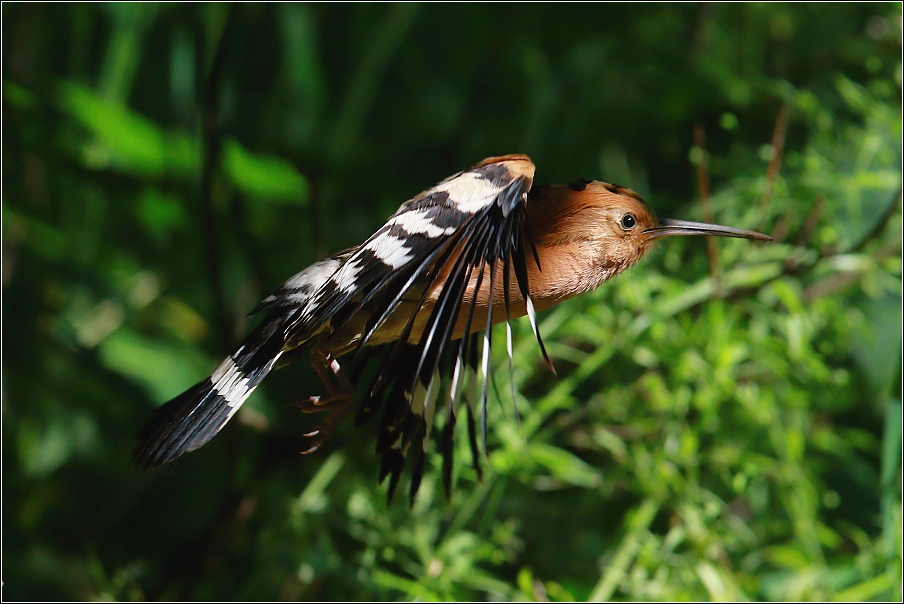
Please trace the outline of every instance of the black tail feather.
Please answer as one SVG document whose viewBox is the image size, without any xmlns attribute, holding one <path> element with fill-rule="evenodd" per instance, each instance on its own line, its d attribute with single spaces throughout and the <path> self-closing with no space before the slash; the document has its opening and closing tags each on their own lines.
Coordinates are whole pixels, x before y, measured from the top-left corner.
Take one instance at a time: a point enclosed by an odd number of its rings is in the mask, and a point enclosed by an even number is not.
<svg viewBox="0 0 904 604">
<path fill-rule="evenodd" d="M 210 440 L 222 427 L 228 419 L 232 409 L 224 397 L 215 393 L 209 377 L 157 409 L 138 435 L 141 443 L 133 453 L 132 465 L 139 469 L 154 469 L 177 458 L 184 453 L 198 448 Z"/>
<path fill-rule="evenodd" d="M 132 465 L 139 469 L 152 469 L 174 460 L 183 454 L 201 447 L 217 434 L 259 383 L 272 369 L 282 353 L 287 325 L 292 323 L 296 311 L 274 313 L 256 328 L 231 357 L 222 363 L 212 376 L 202 381 L 157 409 L 138 435 L 141 442 L 133 453 Z"/>
</svg>

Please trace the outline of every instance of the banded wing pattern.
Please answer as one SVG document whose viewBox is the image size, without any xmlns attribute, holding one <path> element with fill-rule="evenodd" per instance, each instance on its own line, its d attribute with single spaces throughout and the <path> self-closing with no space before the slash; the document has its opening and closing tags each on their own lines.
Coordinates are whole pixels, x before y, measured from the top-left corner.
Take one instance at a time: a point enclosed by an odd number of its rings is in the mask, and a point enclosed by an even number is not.
<svg viewBox="0 0 904 604">
<path fill-rule="evenodd" d="M 288 335 L 310 297 L 345 260 L 349 249 L 316 263 L 291 278 L 274 294 L 265 299 L 251 314 L 266 310 L 271 311 L 261 324 L 247 337 L 233 354 L 221 363 L 212 375 L 157 409 L 139 433 L 140 443 L 133 454 L 132 465 L 141 469 L 155 468 L 203 445 L 219 432 L 286 352 L 290 351 L 302 343 L 289 341 Z"/>
<path fill-rule="evenodd" d="M 452 472 L 452 435 L 463 390 L 469 392 L 468 428 L 475 465 L 479 472 L 479 455 L 472 403 L 481 404 L 481 427 L 485 446 L 487 383 L 492 342 L 490 326 L 504 318 L 494 317 L 495 295 L 501 290 L 506 323 L 513 286 L 526 303 L 532 324 L 536 325 L 527 282 L 528 249 L 527 198 L 532 182 L 534 165 L 522 155 L 488 159 L 469 171 L 455 175 L 404 204 L 382 229 L 358 248 L 312 301 L 308 320 L 314 324 L 331 318 L 336 329 L 336 318 L 369 317 L 363 328 L 345 339 L 359 351 L 370 344 L 384 344 L 380 366 L 364 395 L 355 423 L 362 424 L 382 410 L 376 451 L 382 456 L 380 480 L 390 477 L 389 494 L 391 498 L 407 458 L 412 458 L 411 498 L 417 494 L 424 466 L 424 444 L 429 435 L 438 404 L 448 408 L 442 440 L 444 486 L 449 492 Z M 475 317 L 480 291 L 490 298 L 483 304 L 485 316 Z M 511 342 L 511 330 L 507 323 L 507 341 Z M 482 339 L 473 333 L 483 329 Z M 477 372 L 482 376 L 477 389 Z"/>
</svg>

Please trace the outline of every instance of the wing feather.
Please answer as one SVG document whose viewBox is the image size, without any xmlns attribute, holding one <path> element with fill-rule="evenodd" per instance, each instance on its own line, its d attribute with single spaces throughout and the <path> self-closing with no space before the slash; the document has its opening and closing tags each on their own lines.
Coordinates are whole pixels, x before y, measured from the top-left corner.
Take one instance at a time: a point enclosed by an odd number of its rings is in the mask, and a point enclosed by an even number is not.
<svg viewBox="0 0 904 604">
<path fill-rule="evenodd" d="M 486 404 L 492 342 L 493 306 L 501 268 L 506 320 L 511 319 L 510 284 L 514 280 L 525 303 L 532 310 L 529 293 L 526 249 L 534 249 L 528 225 L 527 200 L 535 167 L 524 155 L 488 159 L 469 170 L 455 175 L 406 202 L 371 238 L 347 253 L 342 262 L 309 298 L 295 329 L 300 334 L 316 333 L 327 323 L 346 340 L 341 345 L 360 353 L 363 347 L 389 342 L 388 350 L 365 393 L 355 422 L 361 424 L 382 409 L 376 451 L 382 456 L 380 479 L 390 478 L 389 497 L 394 493 L 407 456 L 413 461 L 410 495 L 413 499 L 421 482 L 426 446 L 438 400 L 448 400 L 448 414 L 441 439 L 444 487 L 449 491 L 452 472 L 452 435 L 456 422 L 456 400 L 475 371 L 480 357 L 480 395 L 483 450 L 487 449 Z M 475 466 L 480 471 L 472 402 L 468 396 L 468 430 Z M 476 329 L 484 331 L 481 344 L 472 339 L 476 309 L 486 304 L 486 321 Z M 359 315 L 369 320 L 342 333 L 341 324 Z M 441 380 L 448 383 L 448 399 L 437 398 Z M 546 358 L 546 353 L 533 319 L 534 330 Z M 511 351 L 510 334 L 506 346 Z"/>
</svg>

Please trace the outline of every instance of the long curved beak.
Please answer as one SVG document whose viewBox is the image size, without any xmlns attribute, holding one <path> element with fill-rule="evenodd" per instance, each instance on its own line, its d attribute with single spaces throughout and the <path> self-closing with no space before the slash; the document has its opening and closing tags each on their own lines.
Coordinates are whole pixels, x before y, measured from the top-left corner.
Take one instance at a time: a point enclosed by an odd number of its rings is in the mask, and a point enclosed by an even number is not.
<svg viewBox="0 0 904 604">
<path fill-rule="evenodd" d="M 656 227 L 644 231 L 651 239 L 661 237 L 679 235 L 717 236 L 742 238 L 766 241 L 773 241 L 772 237 L 761 233 L 732 227 L 672 219 L 661 219 Z"/>
</svg>

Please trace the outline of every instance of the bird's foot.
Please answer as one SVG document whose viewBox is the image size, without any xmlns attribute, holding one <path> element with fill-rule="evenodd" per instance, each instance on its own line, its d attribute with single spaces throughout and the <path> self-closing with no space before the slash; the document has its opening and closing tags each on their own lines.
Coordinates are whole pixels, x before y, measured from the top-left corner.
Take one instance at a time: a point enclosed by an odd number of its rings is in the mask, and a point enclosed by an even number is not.
<svg viewBox="0 0 904 604">
<path fill-rule="evenodd" d="M 317 450 L 353 412 L 353 400 L 348 396 L 329 396 L 325 397 L 313 396 L 306 400 L 296 403 L 304 413 L 311 413 L 326 412 L 325 416 L 319 425 L 313 430 L 302 435 L 313 440 L 310 445 L 302 454 L 310 454 Z"/>
<path fill-rule="evenodd" d="M 338 362 L 329 354 L 318 348 L 312 351 L 312 365 L 322 381 L 328 392 L 328 396 L 312 396 L 296 403 L 304 413 L 328 412 L 321 424 L 313 430 L 302 435 L 312 439 L 311 446 L 301 454 L 310 454 L 317 450 L 336 430 L 341 423 L 352 414 L 354 407 L 351 385 L 346 378 Z"/>
</svg>

